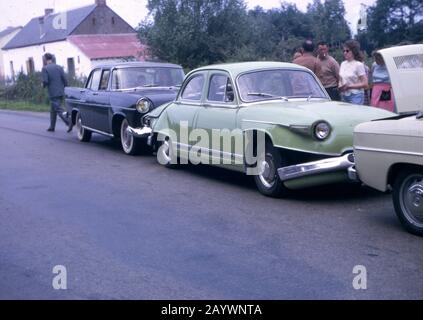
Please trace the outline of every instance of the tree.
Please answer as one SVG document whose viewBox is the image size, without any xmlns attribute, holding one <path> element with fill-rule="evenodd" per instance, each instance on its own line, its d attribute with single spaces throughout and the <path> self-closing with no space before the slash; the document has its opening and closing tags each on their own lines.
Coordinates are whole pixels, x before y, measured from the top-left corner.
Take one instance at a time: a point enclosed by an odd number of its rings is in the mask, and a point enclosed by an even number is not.
<svg viewBox="0 0 423 320">
<path fill-rule="evenodd" d="M 148 0 L 148 8 L 154 20 L 153 24 L 145 22 L 140 25 L 140 34 L 147 42 L 151 48 L 152 54 L 160 59 L 177 63 L 189 68 L 201 65 L 224 61 L 226 56 L 235 52 L 235 48 L 241 47 L 246 42 L 247 18 L 246 7 L 243 0 Z"/>
<path fill-rule="evenodd" d="M 423 40 L 423 0 L 377 0 L 376 4 L 368 9 L 368 36 L 375 47 L 380 48 L 389 45 L 397 44 L 405 41 L 418 42 Z"/>
<path fill-rule="evenodd" d="M 319 0 L 314 0 L 313 3 L 308 6 L 307 11 L 309 18 L 312 22 L 312 31 L 316 40 L 326 42 L 333 45 L 338 46 L 351 37 L 351 32 L 345 17 L 346 11 L 342 0 L 325 0 L 323 3 Z"/>
</svg>

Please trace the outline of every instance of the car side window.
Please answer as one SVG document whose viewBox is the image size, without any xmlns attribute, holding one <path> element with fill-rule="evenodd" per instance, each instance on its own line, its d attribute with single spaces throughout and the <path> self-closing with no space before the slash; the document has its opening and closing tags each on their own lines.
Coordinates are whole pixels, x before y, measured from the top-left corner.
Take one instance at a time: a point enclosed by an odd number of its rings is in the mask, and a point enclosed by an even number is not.
<svg viewBox="0 0 423 320">
<path fill-rule="evenodd" d="M 101 78 L 99 90 L 102 91 L 104 91 L 108 89 L 109 80 L 110 74 L 110 70 L 105 70 L 102 72 L 102 76 Z"/>
<path fill-rule="evenodd" d="M 117 90 L 121 89 L 121 83 L 120 78 L 118 72 L 118 70 L 113 70 L 112 75 L 112 90 Z"/>
<path fill-rule="evenodd" d="M 99 88 L 101 76 L 101 70 L 99 69 L 97 70 L 95 70 L 92 75 L 92 80 L 91 78 L 89 86 L 88 88 L 94 91 L 97 91 Z"/>
<path fill-rule="evenodd" d="M 201 99 L 202 94 L 205 81 L 204 75 L 200 74 L 195 76 L 189 80 L 189 81 L 185 87 L 181 95 L 181 98 L 184 99 L 196 101 L 200 101 Z"/>
<path fill-rule="evenodd" d="M 210 79 L 208 94 L 208 101 L 217 102 L 221 102 L 226 103 L 234 101 L 234 93 L 232 84 L 228 76 L 221 74 L 212 75 Z"/>
</svg>

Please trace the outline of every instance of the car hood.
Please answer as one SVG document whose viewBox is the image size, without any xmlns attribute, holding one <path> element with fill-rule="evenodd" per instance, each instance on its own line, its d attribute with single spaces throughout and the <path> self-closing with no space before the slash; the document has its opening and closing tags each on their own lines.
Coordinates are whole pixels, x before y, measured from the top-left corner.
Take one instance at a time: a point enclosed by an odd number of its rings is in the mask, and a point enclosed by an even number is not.
<svg viewBox="0 0 423 320">
<path fill-rule="evenodd" d="M 343 126 L 353 127 L 359 123 L 373 120 L 395 116 L 395 114 L 382 109 L 377 108 L 325 100 L 326 101 L 296 101 L 284 102 L 286 101 L 275 102 L 257 103 L 245 108 L 243 119 L 250 120 L 248 119 L 276 123 L 284 126 L 301 125 L 311 125 L 317 121 L 323 120 L 328 122 L 332 127 Z"/>
<path fill-rule="evenodd" d="M 423 137 L 423 118 L 419 118 L 415 116 L 411 116 L 393 120 L 388 119 L 380 121 L 363 123 L 357 126 L 354 131 L 357 134 L 389 135 L 392 136 L 419 137 Z"/>
<path fill-rule="evenodd" d="M 136 89 L 129 91 L 124 91 L 126 97 L 131 97 L 135 104 L 138 99 L 143 98 L 148 98 L 153 104 L 155 109 L 156 108 L 161 105 L 170 101 L 173 101 L 176 97 L 179 88 L 173 87 L 163 87 L 159 88 L 144 88 Z"/>
</svg>

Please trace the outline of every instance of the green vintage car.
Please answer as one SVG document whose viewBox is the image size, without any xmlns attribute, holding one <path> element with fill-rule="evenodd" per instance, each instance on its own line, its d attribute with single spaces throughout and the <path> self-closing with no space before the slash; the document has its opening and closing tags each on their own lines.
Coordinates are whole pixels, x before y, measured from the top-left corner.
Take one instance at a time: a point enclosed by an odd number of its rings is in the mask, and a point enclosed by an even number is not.
<svg viewBox="0 0 423 320">
<path fill-rule="evenodd" d="M 285 196 L 291 190 L 344 181 L 354 178 L 353 129 L 359 123 L 375 119 L 391 117 L 392 113 L 379 109 L 331 101 L 328 95 L 317 78 L 310 70 L 294 64 L 275 62 L 247 62 L 207 66 L 197 69 L 187 75 L 175 101 L 164 105 L 154 110 L 144 118 L 144 124 L 153 131 L 148 142 L 156 149 L 159 162 L 168 167 L 190 162 L 197 164 L 202 163 L 219 166 L 253 175 L 257 186 L 261 193 L 268 196 Z"/>
</svg>

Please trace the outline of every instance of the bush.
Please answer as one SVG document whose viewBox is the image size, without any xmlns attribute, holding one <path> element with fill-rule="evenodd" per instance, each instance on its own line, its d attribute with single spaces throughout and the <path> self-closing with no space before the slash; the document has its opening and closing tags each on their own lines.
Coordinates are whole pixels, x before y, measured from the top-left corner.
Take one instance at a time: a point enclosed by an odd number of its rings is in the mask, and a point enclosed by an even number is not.
<svg viewBox="0 0 423 320">
<path fill-rule="evenodd" d="M 0 84 L 0 99 L 4 100 L 21 101 L 25 101 L 36 104 L 48 104 L 48 94 L 47 89 L 43 88 L 42 81 L 42 77 L 41 72 L 36 72 L 29 75 L 22 73 L 18 75 L 15 83 L 11 85 L 6 85 Z M 68 79 L 69 86 L 82 87 L 84 86 L 85 80 L 84 78 L 75 78 L 73 77 Z"/>
</svg>

